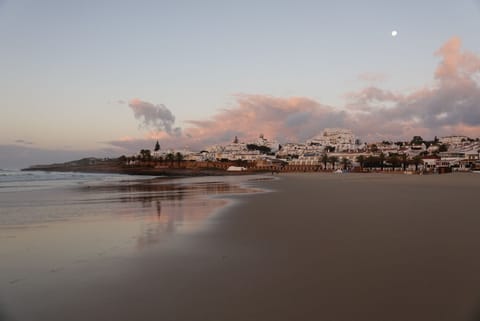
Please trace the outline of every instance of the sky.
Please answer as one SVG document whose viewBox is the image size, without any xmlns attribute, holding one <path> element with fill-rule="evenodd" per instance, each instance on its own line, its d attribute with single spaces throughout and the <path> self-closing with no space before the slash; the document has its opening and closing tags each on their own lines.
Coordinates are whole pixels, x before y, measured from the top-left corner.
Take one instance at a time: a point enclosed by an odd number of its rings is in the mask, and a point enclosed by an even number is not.
<svg viewBox="0 0 480 321">
<path fill-rule="evenodd" d="M 152 147 L 158 138 L 162 147 L 200 150 L 212 144 L 229 142 L 237 135 L 243 142 L 263 134 L 268 138 L 283 142 L 301 142 L 320 133 L 324 128 L 339 127 L 350 128 L 363 141 L 408 139 L 417 134 L 427 139 L 437 136 L 460 134 L 478 138 L 480 133 L 480 0 L 368 1 L 277 0 L 209 1 L 83 0 L 0 0 L 0 168 L 22 167 L 43 162 L 66 161 L 84 156 L 113 157 Z"/>
</svg>

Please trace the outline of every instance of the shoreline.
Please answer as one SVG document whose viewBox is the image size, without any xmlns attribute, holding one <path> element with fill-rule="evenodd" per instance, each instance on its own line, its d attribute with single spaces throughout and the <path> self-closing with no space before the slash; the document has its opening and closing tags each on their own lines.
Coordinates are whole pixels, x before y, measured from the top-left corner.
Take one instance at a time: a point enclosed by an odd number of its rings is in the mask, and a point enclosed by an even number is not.
<svg viewBox="0 0 480 321">
<path fill-rule="evenodd" d="M 48 304 L 37 303 L 36 320 L 84 320 L 88 318 L 126 320 L 218 320 L 241 321 L 252 320 L 281 321 L 316 319 L 342 321 L 358 320 L 373 321 L 394 320 L 428 321 L 473 320 L 480 305 L 478 271 L 480 267 L 478 253 L 480 216 L 476 215 L 479 180 L 476 174 L 430 175 L 426 176 L 358 174 L 343 175 L 300 173 L 279 174 L 279 179 L 254 181 L 252 185 L 272 191 L 267 193 L 228 195 L 234 201 L 207 218 L 206 227 L 189 234 L 180 234 L 162 246 L 156 246 L 111 270 L 108 275 L 99 274 L 84 284 L 70 283 L 49 293 Z"/>
<path fill-rule="evenodd" d="M 257 181 L 270 178 L 260 176 L 195 177 L 153 178 L 73 186 L 41 191 L 27 191 L 24 195 L 16 194 L 20 201 L 29 195 L 29 204 L 39 204 L 52 203 L 54 209 L 64 202 L 66 206 L 62 211 L 73 212 L 57 219 L 48 213 L 48 220 L 28 221 L 18 224 L 7 224 L 0 226 L 0 239 L 4 241 L 0 249 L 6 262 L 1 268 L 0 314 L 2 320 L 27 320 L 44 320 L 43 314 L 58 308 L 57 300 L 62 301 L 64 296 L 75 300 L 76 294 L 69 290 L 79 287 L 95 288 L 97 282 L 125 272 L 123 267 L 154 251 L 169 251 L 181 239 L 189 239 L 190 234 L 210 229 L 211 220 L 235 206 L 238 200 L 234 196 L 263 192 L 250 184 L 249 180 Z M 41 209 L 28 210 L 24 208 L 21 215 L 38 215 Z M 10 204 L 4 203 L 5 209 L 13 205 L 11 196 L 4 194 Z M 77 216 L 76 203 L 80 206 L 79 210 L 87 216 Z M 50 298 L 39 295 L 45 291 L 50 293 Z M 108 208 L 112 215 L 103 213 L 102 208 Z M 60 319 L 76 319 L 62 315 Z M 55 320 L 58 316 L 50 316 L 46 318 Z M 130 238 L 126 232 L 135 234 Z M 24 262 L 16 266 L 14 262 Z M 28 264 L 32 257 L 36 259 Z M 30 245 L 31 240 L 38 240 Z M 94 204 L 91 209 L 88 204 Z"/>
<path fill-rule="evenodd" d="M 139 167 L 106 166 L 80 166 L 46 165 L 44 166 L 37 166 L 21 169 L 21 171 L 34 171 L 57 172 L 68 172 L 91 173 L 117 174 L 147 176 L 185 177 L 216 176 L 231 176 L 248 175 L 265 174 L 271 172 L 263 170 L 230 171 L 220 168 L 161 168 Z"/>
<path fill-rule="evenodd" d="M 197 165 L 167 166 L 126 166 L 113 163 L 103 163 L 92 165 L 78 165 L 74 162 L 68 162 L 70 163 L 43 165 L 36 165 L 21 169 L 21 171 L 67 172 L 115 174 L 127 175 L 150 176 L 177 177 L 225 176 L 238 176 L 243 175 L 270 174 L 306 173 L 315 174 L 337 173 L 346 174 L 369 174 L 422 175 L 431 175 L 457 173 L 474 173 L 479 171 L 454 171 L 441 168 L 437 171 L 420 171 L 386 168 L 383 170 L 378 169 L 348 170 L 334 169 L 324 170 L 320 169 L 319 166 L 294 166 L 290 165 L 282 167 L 275 166 L 267 167 L 249 167 L 244 170 L 238 171 L 228 171 L 227 168 L 234 164 L 214 163 L 197 167 Z"/>
</svg>

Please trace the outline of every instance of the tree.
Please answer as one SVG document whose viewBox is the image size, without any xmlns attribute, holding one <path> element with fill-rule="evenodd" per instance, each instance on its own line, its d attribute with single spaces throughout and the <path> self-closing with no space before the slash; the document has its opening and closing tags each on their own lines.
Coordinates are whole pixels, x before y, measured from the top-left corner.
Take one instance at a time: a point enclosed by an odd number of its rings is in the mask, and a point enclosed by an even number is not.
<svg viewBox="0 0 480 321">
<path fill-rule="evenodd" d="M 178 153 L 175 153 L 175 160 L 177 161 L 178 165 L 179 165 L 182 160 L 183 162 L 184 157 L 180 152 L 176 152 Z"/>
<path fill-rule="evenodd" d="M 165 158 L 165 160 L 171 162 L 172 167 L 173 165 L 173 161 L 174 163 L 175 158 L 173 153 L 168 153 Z"/>
<path fill-rule="evenodd" d="M 441 152 L 447 152 L 448 150 L 448 145 L 444 144 L 441 144 L 439 147 L 438 151 Z"/>
<path fill-rule="evenodd" d="M 336 156 L 330 156 L 329 159 L 329 161 L 332 165 L 332 169 L 335 169 L 335 165 L 339 160 L 340 159 Z"/>
<path fill-rule="evenodd" d="M 360 164 L 360 168 L 363 172 L 363 167 L 365 163 L 365 156 L 361 155 L 360 155 L 356 157 L 356 161 Z"/>
<path fill-rule="evenodd" d="M 152 157 L 151 152 L 149 149 L 142 149 L 140 152 L 140 158 L 141 156 L 142 160 L 147 161 L 151 160 Z"/>
<path fill-rule="evenodd" d="M 157 139 L 154 149 L 154 151 L 157 152 L 160 150 L 160 145 Z"/>
<path fill-rule="evenodd" d="M 401 162 L 403 166 L 403 170 L 405 171 L 408 164 L 408 155 L 404 153 L 404 154 L 401 155 Z"/>
<path fill-rule="evenodd" d="M 324 169 L 326 170 L 327 166 L 328 161 L 329 163 L 329 158 L 327 154 L 323 153 L 325 154 L 322 154 L 321 160 L 324 165 Z"/>
<path fill-rule="evenodd" d="M 364 166 L 368 168 L 374 168 L 378 167 L 380 163 L 379 158 L 380 157 L 374 156 L 369 156 L 365 158 Z"/>
<path fill-rule="evenodd" d="M 412 162 L 415 166 L 415 170 L 417 173 L 418 169 L 418 166 L 423 162 L 421 157 L 422 156 L 418 155 L 412 158 Z"/>
<path fill-rule="evenodd" d="M 344 157 L 343 157 L 341 161 L 343 166 L 343 168 L 345 171 L 350 164 L 350 160 L 348 158 Z"/>
<path fill-rule="evenodd" d="M 271 153 L 271 148 L 270 148 L 266 146 L 261 146 L 254 144 L 247 144 L 247 148 L 249 151 L 256 150 L 260 151 L 263 154 L 267 154 Z"/>
<path fill-rule="evenodd" d="M 413 136 L 412 141 L 411 139 L 411 144 L 418 145 L 422 144 L 423 142 L 424 144 L 424 141 L 422 137 L 420 136 Z"/>
<path fill-rule="evenodd" d="M 385 158 L 385 154 L 383 152 L 381 153 L 380 154 L 378 159 L 381 170 L 383 171 L 384 167 Z"/>
<path fill-rule="evenodd" d="M 394 171 L 398 164 L 399 165 L 400 165 L 400 161 L 401 162 L 398 156 L 399 155 L 393 154 L 392 155 L 388 157 L 388 161 L 392 166 Z"/>
</svg>

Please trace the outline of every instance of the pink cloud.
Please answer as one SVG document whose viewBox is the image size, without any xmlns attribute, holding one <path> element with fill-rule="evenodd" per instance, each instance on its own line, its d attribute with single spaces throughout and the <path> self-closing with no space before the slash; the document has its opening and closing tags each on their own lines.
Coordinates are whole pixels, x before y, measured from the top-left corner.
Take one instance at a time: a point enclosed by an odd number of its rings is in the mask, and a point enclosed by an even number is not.
<svg viewBox="0 0 480 321">
<path fill-rule="evenodd" d="M 297 97 L 283 98 L 259 95 L 244 95 L 237 95 L 237 105 L 233 108 L 221 111 L 210 120 L 205 122 L 193 121 L 188 122 L 193 126 L 184 131 L 195 137 L 218 137 L 222 139 L 231 139 L 235 135 L 250 138 L 256 137 L 261 133 L 268 137 L 281 140 L 296 139 L 303 139 L 318 133 L 318 128 L 329 123 L 334 123 L 338 125 L 343 125 L 343 119 L 342 112 L 337 111 L 331 107 L 323 105 L 311 99 L 303 97 Z"/>
<path fill-rule="evenodd" d="M 447 41 L 435 54 L 441 58 L 433 78 L 433 85 L 420 88 L 409 93 L 398 93 L 371 86 L 346 95 L 347 102 L 343 109 L 335 108 L 306 97 L 281 97 L 241 94 L 236 96 L 236 104 L 231 108 L 221 110 L 209 119 L 187 121 L 188 126 L 183 129 L 183 134 L 173 135 L 174 115 L 163 105 L 156 105 L 136 99 L 129 103 L 136 117 L 141 120 L 152 129 L 145 140 L 123 142 L 119 141 L 109 142 L 113 145 L 128 148 L 136 144 L 145 143 L 151 144 L 154 139 L 162 139 L 162 147 L 187 147 L 199 150 L 213 144 L 230 142 L 236 135 L 242 140 L 249 140 L 263 133 L 267 138 L 276 139 L 281 143 L 292 141 L 301 142 L 319 133 L 326 127 L 343 127 L 350 128 L 365 141 L 374 141 L 380 139 L 408 139 L 415 135 L 420 135 L 426 138 L 445 135 L 460 134 L 476 137 L 480 136 L 480 86 L 476 79 L 480 72 L 480 56 L 462 50 L 460 39 L 456 37 Z"/>
<path fill-rule="evenodd" d="M 441 81 L 453 81 L 457 82 L 461 80 L 468 82 L 471 78 L 472 74 L 476 73 L 480 71 L 480 58 L 479 56 L 467 51 L 461 52 L 461 39 L 458 37 L 453 37 L 442 46 L 436 53 L 436 55 L 442 57 L 441 63 L 439 64 L 435 73 L 435 77 Z"/>
<path fill-rule="evenodd" d="M 478 83 L 475 79 L 480 71 L 480 56 L 461 50 L 461 42 L 459 38 L 455 37 L 446 42 L 435 54 L 442 58 L 435 72 L 434 78 L 435 82 L 434 86 L 419 89 L 408 94 L 393 93 L 376 87 L 370 87 L 348 95 L 349 101 L 347 105 L 350 110 L 356 110 L 365 111 L 356 115 L 357 130 L 360 135 L 371 136 L 371 128 L 381 129 L 381 132 L 404 137 L 415 135 L 420 132 L 427 136 L 454 134 L 468 134 L 474 136 L 480 136 L 480 88 Z"/>
</svg>

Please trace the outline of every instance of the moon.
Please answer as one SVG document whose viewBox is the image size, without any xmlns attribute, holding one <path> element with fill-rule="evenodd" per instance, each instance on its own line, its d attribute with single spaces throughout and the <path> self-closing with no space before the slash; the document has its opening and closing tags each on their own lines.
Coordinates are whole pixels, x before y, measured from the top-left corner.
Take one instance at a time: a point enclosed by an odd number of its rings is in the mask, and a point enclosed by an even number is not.
<svg viewBox="0 0 480 321">
<path fill-rule="evenodd" d="M 391 33 L 392 37 L 396 37 L 398 35 L 398 31 L 397 30 L 393 30 Z"/>
</svg>

